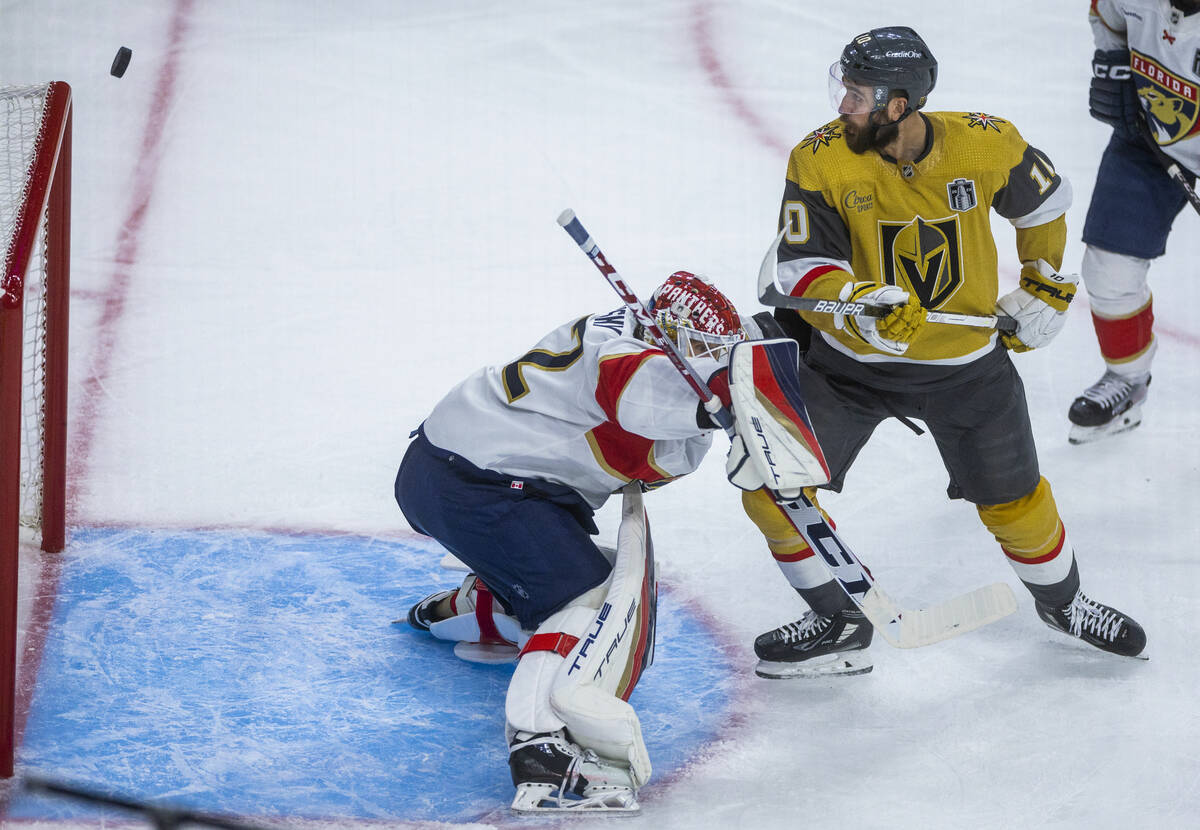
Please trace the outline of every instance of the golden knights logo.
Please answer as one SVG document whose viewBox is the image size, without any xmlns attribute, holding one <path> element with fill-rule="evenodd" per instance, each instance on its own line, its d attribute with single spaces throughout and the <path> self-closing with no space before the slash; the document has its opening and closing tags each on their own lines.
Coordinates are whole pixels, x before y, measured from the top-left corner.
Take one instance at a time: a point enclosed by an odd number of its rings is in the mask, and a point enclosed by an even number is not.
<svg viewBox="0 0 1200 830">
<path fill-rule="evenodd" d="M 1004 120 L 986 113 L 978 112 L 969 112 L 962 117 L 968 121 L 968 127 L 977 127 L 981 129 L 985 132 L 990 129 L 1000 132 L 1000 125 L 1008 123 Z"/>
<path fill-rule="evenodd" d="M 839 128 L 836 124 L 828 124 L 815 130 L 803 139 L 800 146 L 805 147 L 810 149 L 814 155 L 821 146 L 829 146 L 833 140 L 841 138 L 842 134 Z"/>
<path fill-rule="evenodd" d="M 881 263 L 884 282 L 904 288 L 915 294 L 926 309 L 936 309 L 950 299 L 963 283 L 961 248 L 957 215 L 935 220 L 926 220 L 918 216 L 908 223 L 879 222 Z"/>
<path fill-rule="evenodd" d="M 1170 72 L 1153 60 L 1134 51 L 1131 56 L 1131 67 L 1138 94 L 1148 122 L 1158 144 L 1167 145 L 1177 142 L 1197 130 L 1198 103 L 1200 94 L 1195 84 Z"/>
</svg>

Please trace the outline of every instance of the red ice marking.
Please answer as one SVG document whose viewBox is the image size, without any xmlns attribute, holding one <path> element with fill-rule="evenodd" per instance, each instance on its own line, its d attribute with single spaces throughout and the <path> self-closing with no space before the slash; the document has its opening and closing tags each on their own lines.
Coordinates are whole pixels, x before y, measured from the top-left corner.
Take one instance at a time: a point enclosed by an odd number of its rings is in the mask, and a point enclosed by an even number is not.
<svg viewBox="0 0 1200 830">
<path fill-rule="evenodd" d="M 791 146 L 776 136 L 745 98 L 741 96 L 719 58 L 713 35 L 712 5 L 707 2 L 697 2 L 693 8 L 691 31 L 701 65 L 711 85 L 715 87 L 724 102 L 741 122 L 747 127 L 758 142 L 768 149 L 786 157 L 790 152 Z"/>
<path fill-rule="evenodd" d="M 140 236 L 156 181 L 161 155 L 161 139 L 175 92 L 179 61 L 194 0 L 176 0 L 170 21 L 165 61 L 160 71 L 143 135 L 140 155 L 133 179 L 132 200 L 118 237 L 114 269 L 108 287 L 97 297 L 103 304 L 97 328 L 97 342 L 83 386 L 77 417 L 73 419 L 67 474 L 67 526 L 73 523 L 80 484 L 86 477 L 103 390 L 110 373 L 117 340 L 117 329 L 125 308 L 130 282 L 130 275 L 139 250 Z M 15 700 L 15 746 L 20 747 L 27 720 L 44 646 L 50 625 L 61 574 L 62 560 L 60 555 L 43 554 L 26 630 Z M 5 817 L 14 788 L 0 790 L 0 820 Z"/>
<path fill-rule="evenodd" d="M 83 386 L 78 416 L 74 419 L 68 470 L 68 525 L 74 517 L 80 485 L 85 480 L 105 384 L 110 373 L 117 340 L 117 329 L 125 309 L 133 268 L 140 248 L 140 235 L 151 201 L 161 158 L 163 133 L 175 93 L 179 58 L 187 31 L 193 0 L 177 0 L 171 17 L 165 61 L 159 74 L 143 136 L 140 156 L 134 172 L 131 203 L 118 235 L 114 268 L 108 287 L 101 293 L 102 310 L 97 327 L 97 342 Z"/>
</svg>

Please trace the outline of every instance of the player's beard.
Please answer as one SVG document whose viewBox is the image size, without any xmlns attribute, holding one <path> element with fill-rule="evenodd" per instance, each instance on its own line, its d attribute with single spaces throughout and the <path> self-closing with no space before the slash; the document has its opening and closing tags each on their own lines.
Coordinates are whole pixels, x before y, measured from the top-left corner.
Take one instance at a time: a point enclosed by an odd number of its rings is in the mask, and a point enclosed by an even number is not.
<svg viewBox="0 0 1200 830">
<path fill-rule="evenodd" d="M 847 145 L 851 151 L 857 154 L 862 154 L 872 150 L 881 150 L 896 138 L 899 130 L 898 122 L 893 122 L 881 125 L 876 123 L 873 114 L 868 118 L 868 123 L 865 129 L 852 123 L 843 115 L 842 119 Z"/>
</svg>

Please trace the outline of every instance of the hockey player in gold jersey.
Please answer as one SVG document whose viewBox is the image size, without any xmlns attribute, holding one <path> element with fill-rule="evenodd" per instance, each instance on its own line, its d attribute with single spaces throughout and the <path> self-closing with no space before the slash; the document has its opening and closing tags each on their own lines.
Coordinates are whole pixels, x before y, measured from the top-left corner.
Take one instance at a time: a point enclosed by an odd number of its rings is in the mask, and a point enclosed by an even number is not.
<svg viewBox="0 0 1200 830">
<path fill-rule="evenodd" d="M 907 27 L 887 27 L 856 36 L 830 70 L 830 94 L 840 117 L 810 133 L 791 151 L 773 259 L 760 274 L 759 293 L 789 336 L 801 341 L 805 401 L 832 474 L 827 489 L 840 490 L 846 473 L 876 426 L 888 416 L 927 424 L 949 475 L 949 495 L 969 500 L 1034 598 L 1037 612 L 1047 624 L 1105 650 L 1130 657 L 1143 651 L 1146 634 L 1132 618 L 1083 595 L 1073 551 L 1048 482 L 1040 474 L 1022 383 L 1008 354 L 1048 345 L 1064 322 L 1079 277 L 1061 274 L 1071 188 L 1044 153 L 1028 144 L 1010 121 L 981 112 L 922 112 L 937 77 L 937 64 L 921 36 Z M 755 644 L 761 676 L 868 672 L 871 631 L 764 489 L 744 493 L 744 504 L 786 576 L 812 609 L 804 618 L 759 636 Z M 1015 226 L 1020 287 L 999 298 L 998 257 L 990 223 L 992 210 Z M 926 322 L 932 311 L 1011 317 L 1017 326 L 1011 335 L 989 328 Z M 800 311 L 813 300 L 859 301 L 892 308 L 885 318 Z"/>
</svg>

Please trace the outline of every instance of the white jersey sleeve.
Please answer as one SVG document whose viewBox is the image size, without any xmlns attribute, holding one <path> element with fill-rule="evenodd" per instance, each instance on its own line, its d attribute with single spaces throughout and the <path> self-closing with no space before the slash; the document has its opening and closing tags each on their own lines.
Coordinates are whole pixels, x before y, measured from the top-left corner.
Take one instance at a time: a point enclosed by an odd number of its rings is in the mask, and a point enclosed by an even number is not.
<svg viewBox="0 0 1200 830">
<path fill-rule="evenodd" d="M 1089 18 L 1096 47 L 1100 49 L 1129 48 L 1131 55 L 1131 72 L 1151 133 L 1162 150 L 1192 172 L 1200 171 L 1200 14 L 1184 15 L 1163 0 L 1093 0 Z"/>
<path fill-rule="evenodd" d="M 1089 16 L 1089 21 L 1092 31 L 1096 49 L 1103 50 L 1113 50 L 1127 47 L 1125 19 L 1119 8 L 1119 4 L 1110 0 L 1092 0 Z"/>
<path fill-rule="evenodd" d="M 482 368 L 455 387 L 434 409 L 423 425 L 427 438 L 438 447 L 459 454 L 477 466 L 517 478 L 539 479 L 569 486 L 596 508 L 612 493 L 634 479 L 654 487 L 697 469 L 712 441 L 711 433 L 697 424 L 698 399 L 662 352 L 633 336 L 633 317 L 621 308 L 608 314 L 588 316 L 564 325 L 546 335 L 533 348 L 509 363 Z M 696 367 L 702 376 L 718 367 L 705 363 Z"/>
</svg>

